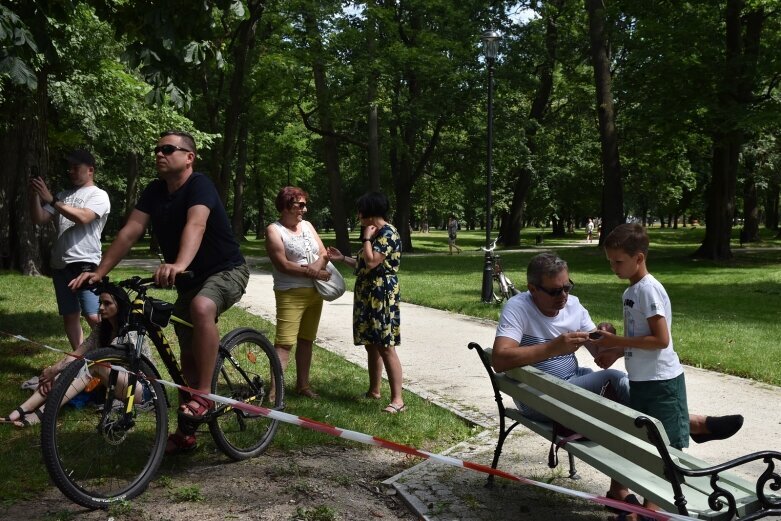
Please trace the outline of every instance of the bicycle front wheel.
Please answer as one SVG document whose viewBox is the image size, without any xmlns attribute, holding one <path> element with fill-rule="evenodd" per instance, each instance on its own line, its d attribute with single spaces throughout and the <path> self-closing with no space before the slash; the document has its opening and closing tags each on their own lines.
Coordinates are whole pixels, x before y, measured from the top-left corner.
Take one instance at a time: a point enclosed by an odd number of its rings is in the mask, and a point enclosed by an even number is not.
<svg viewBox="0 0 781 521">
<path fill-rule="evenodd" d="M 68 365 L 60 374 L 47 399 L 41 430 L 41 439 L 43 458 L 51 478 L 63 494 L 78 504 L 88 508 L 108 508 L 112 502 L 130 499 L 142 493 L 153 478 L 163 458 L 167 432 L 167 401 L 161 383 L 145 377 L 156 373 L 143 358 L 140 362 L 134 411 L 126 415 L 127 373 L 116 368 L 129 369 L 131 355 L 125 350 L 114 348 L 102 348 L 90 353 L 88 361 L 77 360 Z M 101 384 L 93 394 L 103 397 L 102 407 L 81 403 L 75 406 L 68 403 L 83 391 L 92 378 L 99 378 Z M 109 397 L 108 384 L 113 380 L 115 392 Z"/>
<path fill-rule="evenodd" d="M 262 333 L 254 329 L 244 328 L 229 332 L 223 339 L 216 366 L 212 384 L 213 393 L 249 404 L 272 409 L 282 409 L 284 398 L 284 383 L 281 365 L 273 345 Z M 267 448 L 275 435 L 279 422 L 262 415 L 245 411 L 225 405 L 218 405 L 216 418 L 208 424 L 216 444 L 227 455 L 236 461 L 257 456 Z"/>
</svg>

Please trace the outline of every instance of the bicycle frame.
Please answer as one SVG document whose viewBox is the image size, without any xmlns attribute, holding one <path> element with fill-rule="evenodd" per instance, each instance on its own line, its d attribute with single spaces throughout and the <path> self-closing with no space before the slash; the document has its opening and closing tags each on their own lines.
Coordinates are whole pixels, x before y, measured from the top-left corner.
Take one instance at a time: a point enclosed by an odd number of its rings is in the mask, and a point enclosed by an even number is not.
<svg viewBox="0 0 781 521">
<path fill-rule="evenodd" d="M 137 337 L 135 349 L 136 359 L 140 358 L 144 337 L 150 338 L 156 349 L 166 369 L 174 382 L 179 385 L 188 386 L 176 357 L 164 333 L 163 326 L 154 322 L 151 316 L 155 311 L 154 304 L 167 308 L 160 311 L 167 320 L 193 329 L 194 325 L 173 314 L 170 303 L 147 296 L 144 284 L 152 281 L 152 279 L 140 279 L 135 276 L 127 286 L 137 294 L 132 302 L 130 318 L 126 327 L 128 331 L 137 331 Z M 249 381 L 249 376 L 229 353 L 225 353 L 226 360 L 230 360 L 232 365 L 245 379 Z M 134 387 L 128 386 L 130 395 L 127 411 L 132 411 L 134 392 Z M 218 415 L 232 407 L 222 404 L 215 409 L 214 415 Z M 134 360 L 134 371 L 138 370 L 137 364 Z M 152 312 L 147 312 L 147 306 L 152 307 Z M 134 374 L 131 378 L 134 385 L 136 378 Z M 222 341 L 218 348 L 222 350 Z"/>
<path fill-rule="evenodd" d="M 489 248 L 481 248 L 487 255 L 490 262 L 492 273 L 491 272 L 492 279 L 499 287 L 499 296 L 494 292 L 494 299 L 498 302 L 510 298 L 518 293 L 518 291 L 510 279 L 503 271 L 499 254 L 495 253 L 496 246 L 499 238 L 497 237 Z"/>
</svg>

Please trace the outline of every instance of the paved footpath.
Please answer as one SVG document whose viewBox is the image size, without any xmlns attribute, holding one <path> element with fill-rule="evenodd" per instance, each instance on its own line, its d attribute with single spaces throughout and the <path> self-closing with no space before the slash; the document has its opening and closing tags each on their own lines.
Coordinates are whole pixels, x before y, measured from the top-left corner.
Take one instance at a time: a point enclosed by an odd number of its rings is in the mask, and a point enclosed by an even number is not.
<svg viewBox="0 0 781 521">
<path fill-rule="evenodd" d="M 495 328 L 493 322 L 402 302 L 402 344 L 398 350 L 403 369 L 405 388 L 487 428 L 483 433 L 446 451 L 449 455 L 490 465 L 497 430 L 496 408 L 490 384 L 477 355 L 466 346 L 472 340 L 486 347 L 492 344 Z M 485 520 L 498 521 L 520 518 L 542 521 L 555 518 L 559 521 L 609 518 L 602 508 L 556 494 L 539 491 L 502 480 L 491 491 L 484 488 L 485 475 L 426 461 L 388 480 L 422 518 L 433 520 Z M 686 366 L 685 370 L 690 411 L 714 415 L 739 413 L 745 416 L 744 428 L 730 440 L 712 442 L 700 445 L 693 443 L 687 452 L 715 464 L 759 450 L 781 450 L 781 388 Z M 546 465 L 549 442 L 519 426 L 507 440 L 499 468 L 541 481 L 565 474 L 564 463 L 552 472 Z M 316 344 L 366 368 L 365 350 L 352 344 L 352 293 L 348 292 L 334 302 L 325 302 Z M 271 273 L 253 268 L 247 293 L 238 305 L 270 321 L 275 322 L 275 305 Z M 607 489 L 609 480 L 580 461 L 578 471 L 582 479 L 575 482 L 565 478 L 555 479 L 557 484 L 601 494 Z M 747 477 L 754 478 L 764 470 L 760 464 L 739 470 Z M 582 365 L 594 367 L 584 350 L 578 358 Z M 252 266 L 263 265 L 262 259 L 249 259 Z M 126 265 L 143 266 L 142 262 L 124 261 Z M 348 276 L 348 287 L 353 283 Z"/>
<path fill-rule="evenodd" d="M 467 457 L 482 463 L 490 463 L 496 430 L 496 407 L 489 381 L 476 353 L 466 347 L 472 340 L 484 346 L 491 346 L 496 323 L 403 302 L 401 309 L 402 343 L 398 350 L 403 368 L 405 388 L 437 403 L 489 429 L 486 433 L 449 450 L 450 455 Z M 688 452 L 715 464 L 759 450 L 781 450 L 781 388 L 686 366 L 685 370 L 690 411 L 715 415 L 742 413 L 745 417 L 744 427 L 734 438 L 700 445 L 693 443 Z M 533 500 L 519 493 L 520 486 L 506 483 L 497 491 L 489 492 L 482 488 L 483 476 L 470 471 L 444 467 L 439 463 L 425 462 L 388 481 L 399 490 L 418 513 L 428 519 L 488 519 L 495 520 L 515 518 L 520 514 L 527 518 L 549 519 L 554 516 L 561 520 L 570 518 L 559 509 L 553 515 L 536 496 Z M 352 293 L 348 292 L 334 302 L 325 302 L 316 344 L 366 368 L 365 350 L 352 344 Z M 551 474 L 546 465 L 548 443 L 536 434 L 522 433 L 519 427 L 511 437 L 499 467 L 521 475 L 539 478 Z M 271 273 L 253 269 L 247 293 L 239 305 L 251 312 L 275 322 L 275 306 Z M 578 488 L 601 494 L 607 489 L 608 479 L 581 462 L 578 469 L 583 479 L 577 483 Z M 573 519 L 604 519 L 602 509 L 592 509 L 580 503 L 566 500 Z M 583 349 L 579 357 L 581 365 L 594 367 Z M 557 482 L 567 487 L 570 480 L 562 479 Z M 546 514 L 532 515 L 535 508 Z M 754 472 L 761 472 L 761 466 L 754 466 Z M 348 288 L 353 281 L 348 277 Z"/>
</svg>

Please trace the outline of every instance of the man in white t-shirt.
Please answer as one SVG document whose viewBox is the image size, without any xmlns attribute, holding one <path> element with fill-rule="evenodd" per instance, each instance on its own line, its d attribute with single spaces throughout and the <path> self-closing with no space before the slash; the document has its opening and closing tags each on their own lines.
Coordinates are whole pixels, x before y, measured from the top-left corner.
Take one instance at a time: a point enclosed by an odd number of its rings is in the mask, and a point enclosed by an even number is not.
<svg viewBox="0 0 781 521">
<path fill-rule="evenodd" d="M 578 365 L 574 352 L 585 346 L 594 356 L 597 350 L 589 340 L 589 333 L 597 330 L 586 309 L 580 303 L 578 298 L 570 294 L 574 286 L 565 261 L 552 253 L 542 253 L 532 258 L 527 268 L 527 291 L 510 299 L 502 310 L 493 347 L 492 364 L 496 372 L 503 372 L 516 367 L 531 365 L 580 387 L 598 393 L 606 381 L 610 381 L 620 402 L 629 404 L 629 380 L 624 372 L 611 369 L 595 371 Z M 741 429 L 743 418 L 739 415 L 716 417 L 690 414 L 690 430 L 698 442 L 727 438 Z M 629 490 L 614 481 L 607 496 L 625 501 Z M 516 400 L 519 410 L 526 416 L 539 421 L 548 420 L 544 416 Z M 615 330 L 611 324 L 600 323 L 599 330 Z"/>
<path fill-rule="evenodd" d="M 59 313 L 63 318 L 66 334 L 74 351 L 80 346 L 84 339 L 79 316 L 84 315 L 92 329 L 98 322 L 98 296 L 89 290 L 80 290 L 74 293 L 68 287 L 68 283 L 82 272 L 93 271 L 101 259 L 101 235 L 110 211 L 110 201 L 107 193 L 94 185 L 95 160 L 91 153 L 85 150 L 74 150 L 66 156 L 69 167 L 68 174 L 72 187 L 53 195 L 42 177 L 33 177 L 30 181 L 30 209 L 33 220 L 37 225 L 55 221 L 58 236 L 52 248 L 51 257 L 52 276 L 57 300 Z"/>
</svg>

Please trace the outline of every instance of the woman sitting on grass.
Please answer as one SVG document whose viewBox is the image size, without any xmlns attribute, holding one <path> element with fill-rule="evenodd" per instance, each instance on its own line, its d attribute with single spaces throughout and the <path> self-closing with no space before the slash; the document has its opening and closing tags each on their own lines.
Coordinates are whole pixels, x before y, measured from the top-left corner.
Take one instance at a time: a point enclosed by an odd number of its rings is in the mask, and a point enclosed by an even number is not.
<svg viewBox="0 0 781 521">
<path fill-rule="evenodd" d="M 67 355 L 55 364 L 44 369 L 38 379 L 39 384 L 33 395 L 0 421 L 22 428 L 40 423 L 43 416 L 44 404 L 56 378 L 70 362 L 96 348 L 108 346 L 114 343 L 122 343 L 129 342 L 135 345 L 135 331 L 121 338 L 117 338 L 120 327 L 127 321 L 130 308 L 130 303 L 126 294 L 121 290 L 110 287 L 100 288 L 99 301 L 99 313 L 101 317 L 101 321 L 74 353 Z M 73 390 L 68 393 L 68 401 L 87 387 L 93 375 L 86 371 L 82 377 L 83 382 L 74 383 Z M 107 370 L 105 375 L 99 375 L 103 381 L 107 376 Z"/>
</svg>

